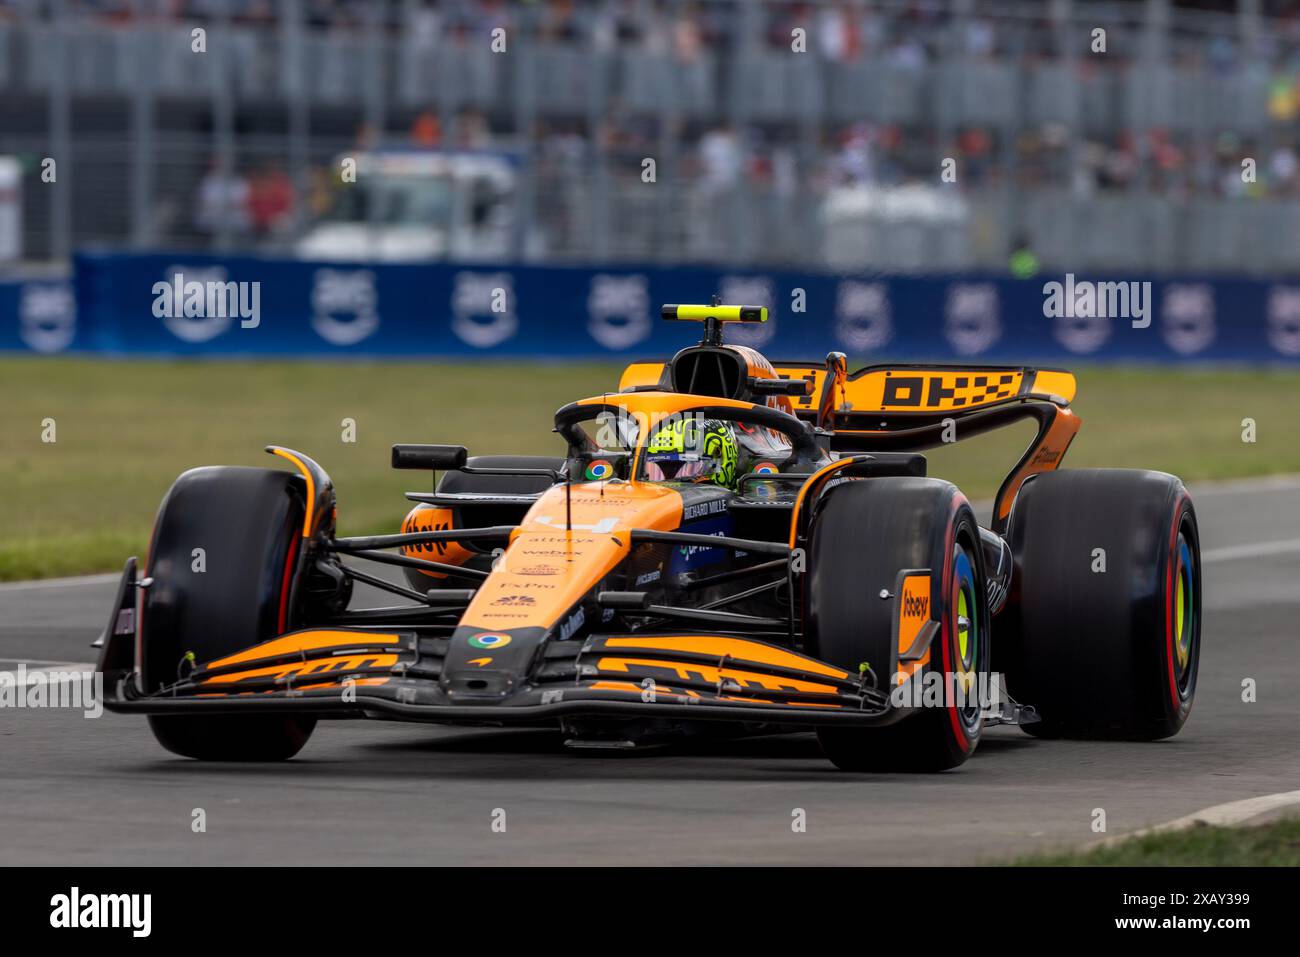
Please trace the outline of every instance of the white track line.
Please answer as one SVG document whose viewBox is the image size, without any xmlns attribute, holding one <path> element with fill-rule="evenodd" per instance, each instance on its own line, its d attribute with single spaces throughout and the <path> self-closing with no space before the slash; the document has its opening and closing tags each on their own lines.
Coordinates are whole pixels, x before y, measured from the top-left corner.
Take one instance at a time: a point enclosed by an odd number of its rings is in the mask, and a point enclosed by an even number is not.
<svg viewBox="0 0 1300 957">
<path fill-rule="evenodd" d="M 10 662 L 14 665 L 23 665 L 29 670 L 36 668 L 73 668 L 88 665 L 88 662 L 71 662 L 48 660 L 25 659 L 14 657 L 6 657 L 0 656 L 0 661 Z M 13 671 L 12 667 L 0 670 Z"/>
<path fill-rule="evenodd" d="M 23 679 L 22 684 L 17 684 L 20 674 L 17 670 L 9 669 L 0 671 L 0 675 L 9 675 L 13 683 L 19 687 L 27 687 L 33 684 L 38 676 L 46 676 L 54 674 L 58 674 L 66 680 L 76 680 L 79 675 L 94 672 L 96 665 L 86 663 L 78 663 L 40 662 L 38 666 L 31 666 L 36 663 L 21 662 L 17 663 L 23 666 L 22 674 Z"/>
<path fill-rule="evenodd" d="M 1250 798 L 1208 807 L 1189 815 L 1147 828 L 1095 842 L 1089 846 L 1108 845 L 1152 834 L 1182 830 L 1197 825 L 1230 826 L 1239 825 L 1266 813 L 1281 808 L 1300 804 L 1300 789 Z"/>
<path fill-rule="evenodd" d="M 1300 475 L 1289 474 L 1262 476 L 1231 479 L 1214 482 L 1194 482 L 1188 487 L 1194 498 L 1207 495 L 1226 494 L 1255 491 L 1274 491 L 1295 489 L 1300 488 Z"/>
<path fill-rule="evenodd" d="M 1196 496 L 1253 491 L 1279 490 L 1300 488 L 1300 475 L 1279 475 L 1245 478 L 1194 484 L 1191 489 Z M 1254 543 L 1211 550 L 1202 553 L 1202 561 L 1219 561 L 1287 553 L 1300 550 L 1300 539 L 1280 542 Z M 81 576 L 0 583 L 0 591 L 58 588 L 97 584 L 120 579 L 122 572 L 114 572 Z M 992 500 L 973 503 L 976 509 L 986 511 L 992 508 Z"/>
<path fill-rule="evenodd" d="M 89 585 L 119 580 L 122 572 L 116 572 L 73 577 L 0 583 L 0 591 L 43 589 Z"/>
<path fill-rule="evenodd" d="M 1236 560 L 1285 554 L 1300 553 L 1300 538 L 1280 541 L 1249 543 L 1212 549 L 1202 552 L 1202 563 Z"/>
</svg>

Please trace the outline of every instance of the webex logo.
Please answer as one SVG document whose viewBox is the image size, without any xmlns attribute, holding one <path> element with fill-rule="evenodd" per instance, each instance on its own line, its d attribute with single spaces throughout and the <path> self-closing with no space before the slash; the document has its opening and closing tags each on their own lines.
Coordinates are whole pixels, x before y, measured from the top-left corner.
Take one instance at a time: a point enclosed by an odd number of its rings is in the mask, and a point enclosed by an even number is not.
<svg viewBox="0 0 1300 957">
<path fill-rule="evenodd" d="M 130 928 L 134 937 L 149 937 L 151 930 L 151 894 L 82 894 L 75 885 L 68 894 L 59 894 L 51 897 L 50 927 L 69 929 Z"/>
</svg>

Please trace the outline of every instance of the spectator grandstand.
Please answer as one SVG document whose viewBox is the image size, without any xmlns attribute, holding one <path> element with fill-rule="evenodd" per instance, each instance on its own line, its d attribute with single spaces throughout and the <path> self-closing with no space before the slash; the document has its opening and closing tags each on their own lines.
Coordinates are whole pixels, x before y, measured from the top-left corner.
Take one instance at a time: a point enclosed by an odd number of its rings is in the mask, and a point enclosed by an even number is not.
<svg viewBox="0 0 1300 957">
<path fill-rule="evenodd" d="M 315 225 L 338 211 L 338 159 L 392 147 L 508 154 L 518 170 L 509 198 L 510 257 L 536 262 L 775 265 L 914 273 L 1010 269 L 1011 258 L 1035 268 L 1280 273 L 1300 267 L 1300 3 L 1277 0 L 1183 3 L 1170 0 L 845 0 L 795 3 L 730 0 L 388 0 L 0 0 L 0 153 L 22 160 L 22 248 L 28 261 L 65 261 L 74 248 L 249 249 L 292 255 Z M 55 157 L 64 191 L 43 189 L 42 159 Z M 371 202 L 371 226 L 386 215 Z"/>
</svg>

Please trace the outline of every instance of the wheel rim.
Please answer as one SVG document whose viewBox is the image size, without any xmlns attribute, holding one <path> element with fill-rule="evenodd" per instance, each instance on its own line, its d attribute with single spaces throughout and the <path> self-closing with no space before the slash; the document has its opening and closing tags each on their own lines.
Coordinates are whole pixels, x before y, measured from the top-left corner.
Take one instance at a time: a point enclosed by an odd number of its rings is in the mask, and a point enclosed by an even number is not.
<svg viewBox="0 0 1300 957">
<path fill-rule="evenodd" d="M 954 549 L 952 619 L 956 660 L 956 678 L 962 681 L 970 681 L 966 704 L 960 710 L 964 724 L 969 728 L 981 721 L 980 710 L 977 699 L 978 689 L 974 682 L 978 677 L 979 660 L 982 653 L 982 616 L 979 610 L 974 566 L 968 553 L 960 544 Z"/>
<path fill-rule="evenodd" d="M 1173 644 L 1175 680 L 1180 696 L 1185 697 L 1188 692 L 1193 672 L 1195 639 L 1197 627 L 1195 597 L 1196 593 L 1195 566 L 1190 546 L 1184 534 L 1179 533 L 1176 549 L 1177 562 L 1174 579 L 1174 623 Z"/>
<path fill-rule="evenodd" d="M 968 625 L 963 625 L 962 622 L 969 622 L 969 611 L 967 593 L 964 588 L 959 591 L 958 604 L 958 614 L 959 620 L 958 633 L 960 657 L 964 666 L 968 666 L 969 662 L 970 629 Z"/>
</svg>

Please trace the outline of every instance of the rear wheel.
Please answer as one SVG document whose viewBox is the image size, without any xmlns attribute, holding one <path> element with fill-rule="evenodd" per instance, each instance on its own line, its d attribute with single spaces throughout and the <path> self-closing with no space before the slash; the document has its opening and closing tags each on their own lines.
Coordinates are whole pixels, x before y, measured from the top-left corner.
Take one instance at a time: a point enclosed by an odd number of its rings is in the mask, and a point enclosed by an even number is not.
<svg viewBox="0 0 1300 957">
<path fill-rule="evenodd" d="M 176 480 L 160 509 L 145 575 L 154 581 L 146 592 L 142 617 L 143 679 L 149 694 L 182 677 L 194 663 L 201 664 L 264 641 L 293 627 L 288 591 L 301 538 L 304 509 L 301 478 L 287 472 L 252 468 L 210 467 L 187 471 Z M 150 715 L 149 724 L 159 743 L 174 753 L 198 759 L 264 761 L 291 758 L 305 743 L 315 726 L 315 718 L 275 715 L 186 715 Z"/>
<path fill-rule="evenodd" d="M 1007 690 L 1039 712 L 1042 722 L 1023 726 L 1030 734 L 1049 737 L 1151 740 L 1175 735 L 1187 719 L 1195 692 L 1200 649 L 1201 579 L 1198 527 L 1192 502 L 1180 479 L 1165 473 L 1135 470 L 1083 469 L 1037 475 L 1022 487 L 1012 510 L 1008 536 L 1015 558 L 1014 586 L 1006 617 Z"/>
<path fill-rule="evenodd" d="M 900 662 L 900 672 L 915 670 L 913 682 L 940 681 L 943 695 L 934 707 L 923 707 L 887 726 L 861 729 L 824 728 L 817 732 L 825 754 L 838 768 L 859 771 L 941 771 L 963 764 L 978 744 L 983 719 L 975 696 L 955 696 L 953 681 L 978 690 L 990 667 L 989 618 L 977 524 L 966 498 L 950 483 L 924 478 L 883 477 L 848 483 L 830 491 L 812 525 L 809 559 L 807 634 L 809 653 L 856 673 L 863 662 L 873 667 L 883 688 L 893 688 L 895 677 L 886 674 L 895 658 L 893 617 L 899 612 L 899 599 L 881 600 L 882 591 L 894 596 L 902 570 L 930 569 L 931 618 L 940 622 L 926 655 L 918 663 Z"/>
</svg>

